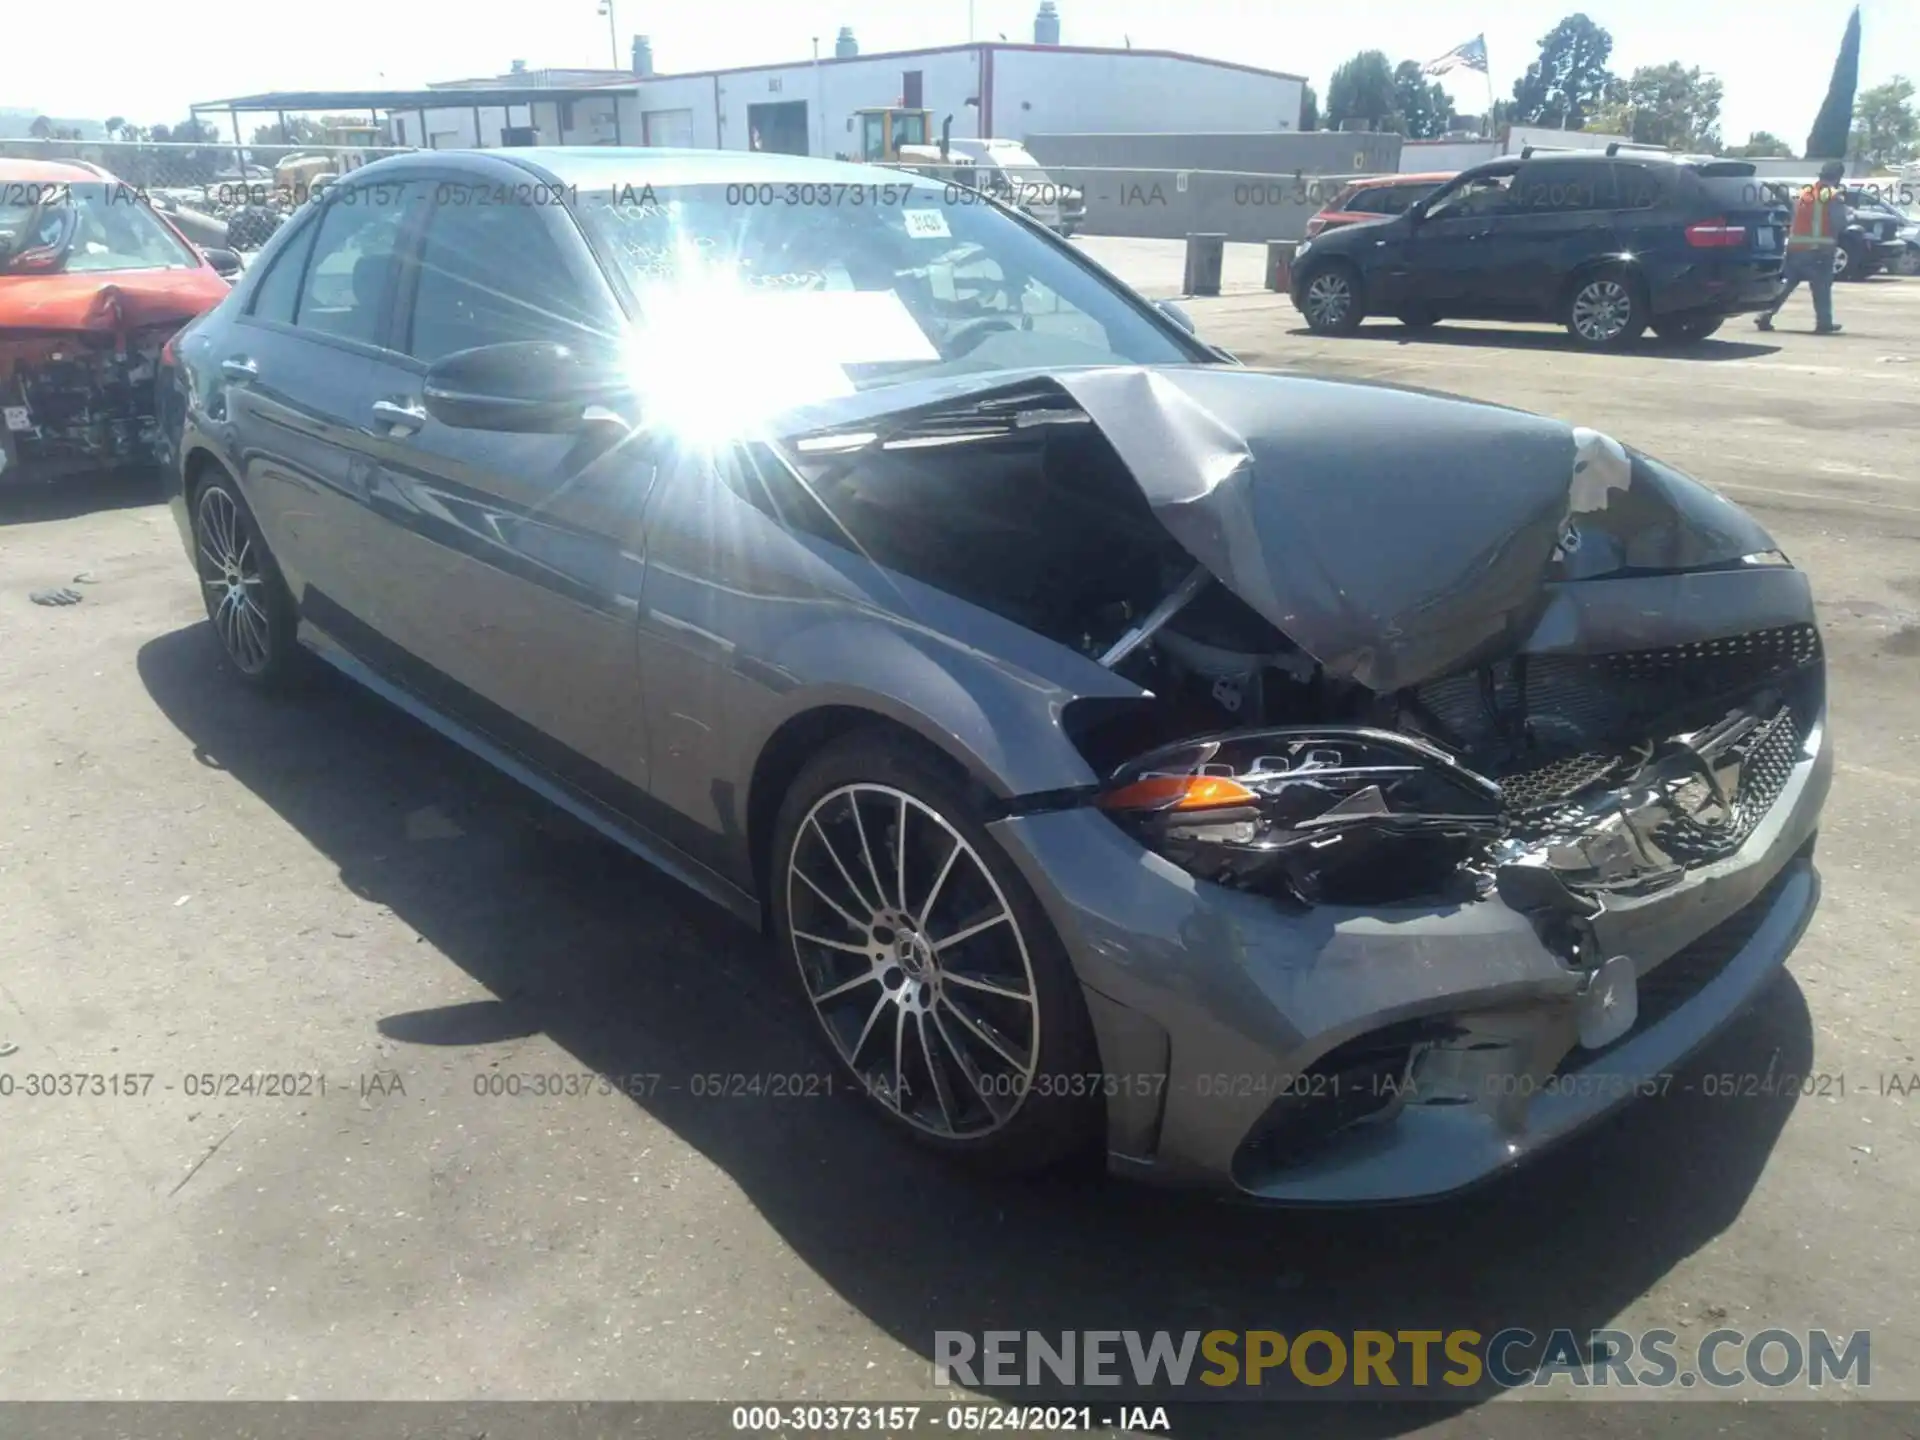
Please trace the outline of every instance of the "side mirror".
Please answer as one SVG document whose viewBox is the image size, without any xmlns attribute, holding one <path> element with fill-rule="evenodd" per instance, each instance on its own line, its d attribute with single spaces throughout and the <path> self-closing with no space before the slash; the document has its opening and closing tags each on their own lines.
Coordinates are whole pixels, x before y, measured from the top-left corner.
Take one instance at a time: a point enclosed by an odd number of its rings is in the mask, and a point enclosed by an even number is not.
<svg viewBox="0 0 1920 1440">
<path fill-rule="evenodd" d="M 232 249 L 221 247 L 209 247 L 202 250 L 203 255 L 214 270 L 223 277 L 230 278 L 237 276 L 242 272 L 243 264 L 240 255 Z"/>
<path fill-rule="evenodd" d="M 423 382 L 423 402 L 428 412 L 444 424 L 458 428 L 534 433 L 558 433 L 572 430 L 584 421 L 588 408 L 611 400 L 624 388 L 610 369 L 595 363 L 569 347 L 550 341 L 515 341 L 482 346 L 449 354 L 430 367 Z"/>
<path fill-rule="evenodd" d="M 1197 328 L 1192 318 L 1184 308 L 1174 301 L 1162 299 L 1153 302 L 1158 310 L 1190 335 L 1197 335 Z"/>
</svg>

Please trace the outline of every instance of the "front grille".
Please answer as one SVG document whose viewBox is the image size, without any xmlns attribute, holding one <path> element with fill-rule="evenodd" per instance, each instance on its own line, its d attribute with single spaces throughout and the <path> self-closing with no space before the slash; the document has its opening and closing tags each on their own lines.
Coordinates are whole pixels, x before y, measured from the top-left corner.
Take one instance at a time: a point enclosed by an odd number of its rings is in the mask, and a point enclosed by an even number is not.
<svg viewBox="0 0 1920 1440">
<path fill-rule="evenodd" d="M 1801 754 L 1803 731 L 1792 708 L 1784 706 L 1768 723 L 1765 733 L 1748 743 L 1732 815 L 1724 825 L 1708 826 L 1689 813 L 1672 820 L 1655 833 L 1656 844 L 1678 864 L 1689 867 L 1715 861 L 1733 853 L 1744 843 L 1783 791 Z M 1705 780 L 1694 780 L 1682 787 L 1677 797 L 1682 807 L 1690 812 L 1710 798 Z"/>
<path fill-rule="evenodd" d="M 1651 741 L 1714 722 L 1771 685 L 1795 691 L 1790 677 L 1820 662 L 1822 642 L 1813 624 L 1771 628 L 1677 646 L 1586 656 L 1527 656 L 1420 686 L 1416 696 L 1432 730 L 1462 751 L 1466 763 L 1499 781 L 1507 811 L 1524 834 L 1553 829 L 1557 811 L 1578 795 L 1625 780 Z M 1808 716 L 1818 708 L 1795 702 L 1796 719 L 1756 753 L 1751 802 L 1741 804 L 1742 815 L 1756 821 L 1784 785 Z M 1673 838 L 1690 863 L 1737 846 L 1747 831 L 1740 831 L 1730 846 L 1720 844 L 1730 830 L 1678 829 Z"/>
<path fill-rule="evenodd" d="M 1555 806 L 1571 796 L 1609 778 L 1622 766 L 1622 754 L 1588 751 L 1548 761 L 1534 768 L 1504 775 L 1499 780 L 1508 814 L 1519 815 Z"/>
<path fill-rule="evenodd" d="M 1769 915 L 1798 868 L 1789 863 L 1752 901 L 1638 979 L 1638 1008 L 1634 1026 L 1624 1036 L 1597 1050 L 1575 1049 L 1564 1057 L 1556 1073 L 1569 1074 L 1586 1068 L 1641 1032 L 1682 1008 L 1712 982 L 1753 938 Z"/>
</svg>

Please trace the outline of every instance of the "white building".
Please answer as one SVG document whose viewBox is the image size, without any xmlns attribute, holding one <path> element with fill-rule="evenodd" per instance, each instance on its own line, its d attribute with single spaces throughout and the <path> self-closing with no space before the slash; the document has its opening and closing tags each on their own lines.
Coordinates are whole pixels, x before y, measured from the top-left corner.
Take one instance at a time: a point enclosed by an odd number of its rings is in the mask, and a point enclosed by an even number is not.
<svg viewBox="0 0 1920 1440">
<path fill-rule="evenodd" d="M 930 110 L 930 144 L 949 115 L 954 137 L 1022 139 L 1036 133 L 1290 132 L 1298 129 L 1304 79 L 1296 75 L 1168 51 L 986 42 L 874 54 L 824 55 L 816 60 L 670 75 L 656 74 L 636 41 L 636 71 L 515 71 L 511 74 L 428 87 L 447 103 L 388 108 L 395 142 L 431 148 L 492 147 L 510 143 L 688 146 L 856 157 L 862 149 L 856 112 L 879 106 Z M 488 103 L 490 90 L 515 90 L 515 104 Z M 526 95 L 541 88 L 566 92 L 548 100 Z M 270 97 L 254 97 L 246 108 L 271 109 Z"/>
</svg>

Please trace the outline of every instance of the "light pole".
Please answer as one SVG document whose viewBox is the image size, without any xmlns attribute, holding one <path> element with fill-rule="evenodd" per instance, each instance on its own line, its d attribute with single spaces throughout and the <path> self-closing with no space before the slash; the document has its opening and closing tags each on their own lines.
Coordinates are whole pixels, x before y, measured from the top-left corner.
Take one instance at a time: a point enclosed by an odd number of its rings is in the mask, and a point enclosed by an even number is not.
<svg viewBox="0 0 1920 1440">
<path fill-rule="evenodd" d="M 601 0 L 597 13 L 604 15 L 608 18 L 610 53 L 612 68 L 617 70 L 621 68 L 615 11 L 615 0 Z"/>
</svg>

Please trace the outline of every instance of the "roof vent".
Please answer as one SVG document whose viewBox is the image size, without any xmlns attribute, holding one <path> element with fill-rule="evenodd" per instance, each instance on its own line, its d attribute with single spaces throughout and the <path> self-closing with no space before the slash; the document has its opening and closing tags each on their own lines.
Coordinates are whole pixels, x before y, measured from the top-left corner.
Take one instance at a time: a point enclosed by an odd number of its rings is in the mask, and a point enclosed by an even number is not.
<svg viewBox="0 0 1920 1440">
<path fill-rule="evenodd" d="M 857 56 L 859 51 L 852 27 L 843 25 L 839 30 L 835 43 L 834 57 L 843 59 Z"/>
<path fill-rule="evenodd" d="M 1042 0 L 1034 22 L 1034 44 L 1046 46 L 1058 46 L 1060 42 L 1060 19 L 1054 0 Z"/>
<path fill-rule="evenodd" d="M 654 63 L 649 36 L 637 35 L 633 38 L 631 47 L 632 63 L 632 73 L 638 77 L 650 77 L 654 75 Z"/>
<path fill-rule="evenodd" d="M 515 59 L 510 62 L 510 73 L 517 74 L 523 74 L 527 72 L 527 62 L 523 59 Z"/>
</svg>

